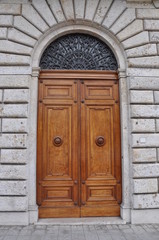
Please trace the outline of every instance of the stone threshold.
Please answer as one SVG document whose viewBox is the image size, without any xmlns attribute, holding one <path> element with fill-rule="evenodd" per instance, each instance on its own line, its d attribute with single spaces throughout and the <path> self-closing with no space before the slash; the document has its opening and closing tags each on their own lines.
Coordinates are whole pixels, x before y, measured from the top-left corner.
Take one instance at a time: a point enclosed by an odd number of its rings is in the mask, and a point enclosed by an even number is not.
<svg viewBox="0 0 159 240">
<path fill-rule="evenodd" d="M 126 224 L 126 221 L 125 221 L 119 217 L 89 217 L 87 218 L 59 218 L 39 219 L 37 223 L 34 224 L 37 225 L 68 225 L 66 226 L 71 225 L 108 225 L 112 224 L 113 225 L 117 224 L 118 225 L 122 224 Z"/>
</svg>

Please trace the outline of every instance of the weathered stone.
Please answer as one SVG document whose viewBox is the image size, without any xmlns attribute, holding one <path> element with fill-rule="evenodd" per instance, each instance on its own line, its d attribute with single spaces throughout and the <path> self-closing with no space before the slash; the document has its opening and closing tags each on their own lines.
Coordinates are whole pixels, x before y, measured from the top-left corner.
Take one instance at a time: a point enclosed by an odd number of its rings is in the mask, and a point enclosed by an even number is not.
<svg viewBox="0 0 159 240">
<path fill-rule="evenodd" d="M 20 133 L 27 132 L 27 119 L 8 118 L 4 118 L 3 120 L 2 118 L 2 131 L 3 133 L 8 132 L 12 133 L 16 132 L 14 133 L 18 132 Z"/>
<path fill-rule="evenodd" d="M 150 77 L 148 76 L 153 77 L 158 77 L 159 75 L 159 70 L 158 68 L 152 69 L 154 68 L 143 68 L 136 67 L 132 68 L 127 68 L 127 76 L 129 76 L 134 77 L 132 76 L 138 77 L 142 77 L 140 76 L 145 77 Z"/>
<path fill-rule="evenodd" d="M 45 20 L 50 27 L 57 23 L 51 11 L 46 2 L 47 1 L 39 0 L 33 0 L 32 3 L 33 5 L 36 9 L 41 15 Z M 45 12 L 44 10 L 45 8 Z"/>
<path fill-rule="evenodd" d="M 159 30 L 159 20 L 152 20 L 148 19 L 150 20 L 144 20 L 144 29 L 147 30 L 152 30 L 150 31 L 155 30 Z"/>
<path fill-rule="evenodd" d="M 14 179 L 12 180 L 17 179 L 17 180 L 22 179 L 20 180 L 25 179 L 23 180 L 27 179 L 27 167 L 23 165 L 18 165 L 20 166 L 14 165 L 0 165 L 0 179 L 8 179 L 6 180 L 11 179 L 9 180 Z"/>
<path fill-rule="evenodd" d="M 157 0 L 153 0 L 153 4 L 154 4 L 156 8 L 159 8 L 159 1 Z"/>
<path fill-rule="evenodd" d="M 38 27 L 36 28 L 43 32 L 47 30 L 48 28 L 48 26 L 38 13 L 31 5 L 27 4 L 23 4 L 22 7 L 22 16 L 23 16 L 31 23 L 35 26 Z"/>
<path fill-rule="evenodd" d="M 130 77 L 129 80 L 130 89 L 137 89 L 148 90 L 148 89 L 150 90 L 159 89 L 159 77 Z"/>
<path fill-rule="evenodd" d="M 1 196 L 6 195 L 12 195 L 16 196 L 25 195 L 27 194 L 27 185 L 26 181 L 0 181 L 0 194 Z"/>
<path fill-rule="evenodd" d="M 26 163 L 27 159 L 27 150 L 23 149 L 1 149 L 1 156 L 0 163 Z"/>
<path fill-rule="evenodd" d="M 159 194 L 145 194 L 143 195 L 134 195 L 134 208 L 144 209 L 151 208 L 159 208 Z"/>
<path fill-rule="evenodd" d="M 18 65 L 25 66 L 30 64 L 30 57 L 28 56 L 17 55 L 2 53 L 0 53 L 0 65 L 3 66 L 14 65 Z"/>
<path fill-rule="evenodd" d="M 154 99 L 153 98 L 153 91 L 141 91 L 131 90 L 130 93 L 130 102 L 133 103 L 153 103 Z"/>
<path fill-rule="evenodd" d="M 108 11 L 110 7 L 111 3 L 112 5 L 113 0 L 101 0 L 99 3 L 98 7 L 97 8 L 96 14 L 94 18 L 94 21 L 100 24 L 101 24 L 104 18 L 104 17 Z M 76 0 L 77 3 L 77 1 L 80 2 L 82 1 Z M 77 11 L 81 10 L 80 9 L 80 6 L 79 9 Z"/>
<path fill-rule="evenodd" d="M 132 67 L 149 68 L 154 68 L 152 69 L 158 68 L 159 64 L 159 56 L 155 56 L 151 57 L 150 55 L 149 57 L 145 56 L 147 57 L 142 57 L 130 59 L 128 61 L 130 66 Z"/>
<path fill-rule="evenodd" d="M 152 32 L 154 31 L 150 32 L 150 42 L 155 42 L 159 43 L 159 32 Z"/>
<path fill-rule="evenodd" d="M 26 143 L 27 145 L 26 141 L 27 137 L 26 134 L 3 134 L 1 135 L 0 136 L 0 148 L 26 148 Z"/>
<path fill-rule="evenodd" d="M 134 48 L 132 47 L 143 45 L 148 43 L 149 41 L 149 36 L 148 32 L 142 32 L 138 34 L 124 41 L 123 40 L 123 45 L 125 49 L 130 48 Z"/>
<path fill-rule="evenodd" d="M 27 202 L 27 197 L 0 197 L 0 211 L 25 211 L 27 210 L 27 206 L 28 200 Z M 8 220 L 9 222 L 9 219 Z M 15 220 L 16 222 L 16 219 Z"/>
<path fill-rule="evenodd" d="M 27 65 L 29 66 L 15 66 L 11 65 L 9 66 L 1 66 L 0 71 L 0 75 L 10 75 L 8 74 L 12 75 L 16 75 L 21 74 L 19 75 L 25 74 L 23 75 L 28 75 L 30 74 L 31 76 L 32 70 L 31 66 Z"/>
<path fill-rule="evenodd" d="M 141 20 L 136 20 L 130 24 L 126 27 L 120 32 L 117 34 L 117 38 L 118 37 L 120 41 L 122 41 L 135 35 L 143 31 L 143 21 Z"/>
<path fill-rule="evenodd" d="M 159 164 L 154 164 L 154 163 L 152 164 L 134 164 L 133 167 L 133 177 L 138 178 L 154 177 L 159 177 Z"/>
<path fill-rule="evenodd" d="M 155 132 L 155 120 L 153 119 L 134 119 L 130 120 L 132 121 L 132 132 Z"/>
<path fill-rule="evenodd" d="M 35 39 L 27 35 L 28 34 L 23 33 L 18 30 L 14 28 L 9 28 L 8 31 L 8 39 L 11 40 L 16 41 L 18 43 L 25 44 L 32 47 L 35 45 L 36 41 Z M 30 54 L 32 50 L 33 49 L 30 49 L 23 45 L 21 45 L 21 50 L 22 51 L 18 50 L 19 53 L 19 51 L 23 53 L 24 49 L 26 51 Z M 14 43 L 12 41 L 11 45 L 12 44 L 13 51 L 15 51 L 15 47 L 13 47 Z M 7 49 L 6 46 L 5 48 Z"/>
<path fill-rule="evenodd" d="M 128 57 L 137 57 L 146 56 L 150 56 L 157 55 L 157 51 L 156 44 L 145 44 L 147 45 L 137 47 L 130 49 L 126 50 L 126 53 Z"/>
<path fill-rule="evenodd" d="M 133 134 L 132 137 L 132 146 L 135 147 L 159 147 L 159 134 L 157 133 L 155 134 Z"/>
<path fill-rule="evenodd" d="M 112 26 L 110 29 L 114 34 L 116 34 L 126 27 L 129 24 L 133 22 L 133 21 L 136 17 L 135 13 L 135 9 L 127 9 L 117 20 Z"/>
<path fill-rule="evenodd" d="M 3 105 L 0 105 L 0 116 L 3 117 L 27 117 L 28 109 L 28 105 L 26 104 L 7 104 Z"/>
<path fill-rule="evenodd" d="M 19 15 L 21 12 L 21 8 L 20 4 L 2 4 L 1 2 L 0 10 L 0 14 L 6 14 Z"/>
<path fill-rule="evenodd" d="M 58 0 L 48 0 L 48 5 L 49 3 L 50 7 L 52 10 L 58 22 L 62 22 L 66 20 L 63 13 L 61 6 Z"/>
<path fill-rule="evenodd" d="M 80 0 L 82 1 L 76 0 L 74 0 L 75 14 L 76 19 L 83 19 L 84 18 L 85 6 L 85 0 Z"/>
<path fill-rule="evenodd" d="M 61 0 L 61 2 L 65 15 L 68 20 L 70 19 L 74 19 L 74 9 L 72 0 Z M 93 7 L 93 6 L 94 5 L 90 6 Z"/>
<path fill-rule="evenodd" d="M 2 26 L 7 27 L 5 26 L 9 27 L 12 26 L 13 22 L 13 16 L 9 15 L 0 15 L 0 26 Z"/>
<path fill-rule="evenodd" d="M 29 82 L 31 78 L 30 75 L 4 75 L 0 75 L 0 87 L 3 88 L 29 88 Z"/>
<path fill-rule="evenodd" d="M 28 102 L 29 100 L 29 90 L 27 89 L 5 89 L 4 92 L 4 102 L 8 103 L 11 102 Z"/>
<path fill-rule="evenodd" d="M 106 16 L 104 22 L 103 20 L 103 24 L 106 28 L 110 28 L 111 26 L 115 21 L 122 13 L 126 8 L 126 2 L 123 0 L 117 0 L 119 1 L 114 1 L 114 2 L 108 12 Z"/>
<path fill-rule="evenodd" d="M 0 92 L 0 102 L 2 102 L 3 91 L 1 89 Z"/>
<path fill-rule="evenodd" d="M 38 39 L 41 35 L 42 33 L 30 23 L 24 18 L 21 16 L 16 16 L 14 19 L 14 25 L 16 28 L 34 38 Z"/>
<path fill-rule="evenodd" d="M 154 93 L 155 103 L 159 103 L 159 91 L 155 91 Z"/>
<path fill-rule="evenodd" d="M 16 43 L 9 41 L 4 40 L 0 40 L 0 51 L 9 53 L 26 54 L 31 55 L 32 49 L 33 48 L 29 47 L 22 45 L 18 43 Z"/>
<path fill-rule="evenodd" d="M 145 117 L 159 117 L 159 105 L 132 105 L 131 108 L 131 113 L 132 117 L 140 117 L 138 118 Z"/>
<path fill-rule="evenodd" d="M 157 193 L 158 191 L 158 183 L 157 179 L 153 178 L 151 179 L 135 179 L 134 182 L 134 193 Z"/>
<path fill-rule="evenodd" d="M 0 39 L 6 39 L 7 37 L 7 28 L 0 28 Z"/>
<path fill-rule="evenodd" d="M 156 162 L 157 160 L 156 150 L 155 148 L 151 148 L 145 149 L 145 148 L 143 149 L 133 149 L 132 153 L 133 155 L 133 161 L 134 163 L 141 162 Z"/>
<path fill-rule="evenodd" d="M 96 9 L 97 9 L 98 1 L 94 0 L 87 0 L 87 2 L 85 12 L 85 19 L 91 20 L 92 22 Z"/>
<path fill-rule="evenodd" d="M 154 18 L 158 19 L 159 17 L 159 13 L 158 9 L 137 9 L 137 18 L 148 19 L 156 19 Z"/>
</svg>

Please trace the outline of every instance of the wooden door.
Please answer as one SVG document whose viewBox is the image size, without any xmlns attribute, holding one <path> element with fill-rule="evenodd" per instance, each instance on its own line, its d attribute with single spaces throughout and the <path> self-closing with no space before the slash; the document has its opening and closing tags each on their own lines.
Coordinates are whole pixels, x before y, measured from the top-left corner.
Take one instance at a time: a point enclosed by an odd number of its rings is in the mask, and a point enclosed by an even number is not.
<svg viewBox="0 0 159 240">
<path fill-rule="evenodd" d="M 38 130 L 38 148 L 37 181 L 37 200 L 39 207 L 39 218 L 66 217 L 108 216 L 120 216 L 121 190 L 121 181 L 120 136 L 119 102 L 117 73 L 108 71 L 97 72 L 87 71 L 44 71 L 40 73 L 39 84 Z"/>
</svg>

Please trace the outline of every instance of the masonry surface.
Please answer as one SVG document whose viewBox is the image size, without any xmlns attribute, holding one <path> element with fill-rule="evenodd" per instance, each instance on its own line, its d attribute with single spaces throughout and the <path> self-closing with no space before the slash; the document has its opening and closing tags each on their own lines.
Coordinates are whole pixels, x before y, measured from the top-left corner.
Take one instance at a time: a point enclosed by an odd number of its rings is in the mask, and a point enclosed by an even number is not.
<svg viewBox="0 0 159 240">
<path fill-rule="evenodd" d="M 33 165 L 36 166 L 36 160 L 32 160 L 31 155 L 36 156 L 36 147 L 30 155 L 31 150 L 29 139 L 31 138 L 36 141 L 36 134 L 31 135 L 32 113 L 33 109 L 31 103 L 38 93 L 33 92 L 33 82 L 35 77 L 32 71 L 33 63 L 32 65 L 34 51 L 41 42 L 41 39 L 49 32 L 56 32 L 62 26 L 72 26 L 72 30 L 76 30 L 76 24 L 83 24 L 83 26 L 91 26 L 104 32 L 112 35 L 120 47 L 125 57 L 127 93 L 121 93 L 128 95 L 127 102 L 125 103 L 129 113 L 128 117 L 129 127 L 127 131 L 129 142 L 128 146 L 124 146 L 129 148 L 129 173 L 130 189 L 126 194 L 130 196 L 130 200 L 129 207 L 131 211 L 131 215 L 130 222 L 135 223 L 150 222 L 159 223 L 159 0 L 153 0 L 142 1 L 120 0 L 34 0 L 30 1 L 26 0 L 1 0 L 0 3 L 0 150 L 0 224 L 27 224 L 37 221 L 37 217 L 27 213 L 30 211 L 37 213 L 36 202 L 36 196 L 33 197 L 29 186 L 35 185 L 34 178 L 32 182 L 29 178 L 31 174 L 35 177 L 36 171 L 32 172 Z"/>
</svg>

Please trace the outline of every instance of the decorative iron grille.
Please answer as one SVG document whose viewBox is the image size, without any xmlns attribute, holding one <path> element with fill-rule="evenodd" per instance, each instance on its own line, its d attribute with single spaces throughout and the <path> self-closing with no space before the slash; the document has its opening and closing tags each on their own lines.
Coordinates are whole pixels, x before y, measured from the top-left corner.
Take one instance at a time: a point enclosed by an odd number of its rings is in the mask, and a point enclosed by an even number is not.
<svg viewBox="0 0 159 240">
<path fill-rule="evenodd" d="M 41 59 L 40 64 L 41 69 L 61 69 L 74 70 L 117 70 L 118 66 L 116 59 L 111 49 L 104 43 L 100 40 L 92 36 L 85 34 L 81 34 L 77 33 L 75 34 L 71 34 L 60 37 L 49 45 L 44 52 Z"/>
</svg>

